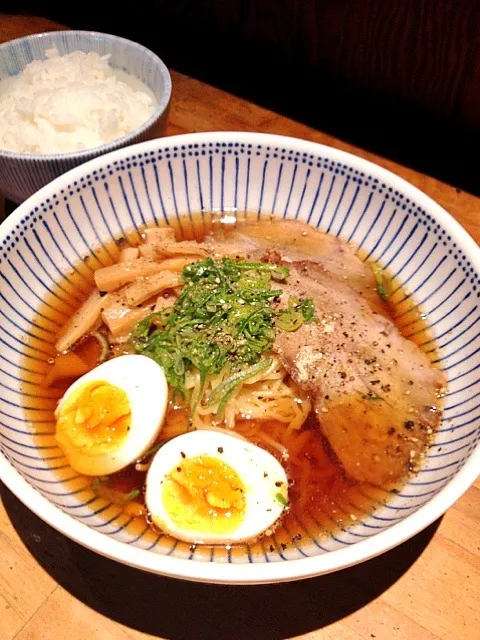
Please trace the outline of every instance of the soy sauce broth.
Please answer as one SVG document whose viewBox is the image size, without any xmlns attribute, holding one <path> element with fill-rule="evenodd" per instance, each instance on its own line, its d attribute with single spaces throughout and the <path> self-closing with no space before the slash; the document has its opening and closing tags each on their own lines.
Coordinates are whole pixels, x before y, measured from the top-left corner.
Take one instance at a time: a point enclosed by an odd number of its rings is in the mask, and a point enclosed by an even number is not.
<svg viewBox="0 0 480 640">
<path fill-rule="evenodd" d="M 289 431 L 283 424 L 273 421 L 240 420 L 235 429 L 254 443 L 261 445 L 279 458 L 278 450 L 265 444 L 264 435 L 279 442 L 291 453 L 285 468 L 292 484 L 289 489 L 290 507 L 272 535 L 266 535 L 257 542 L 249 545 L 249 552 L 253 555 L 277 551 L 282 553 L 311 541 L 311 537 L 320 538 L 333 535 L 344 528 L 357 523 L 391 498 L 390 491 L 348 479 L 320 430 L 313 412 L 299 431 Z M 93 286 L 94 269 L 116 263 L 121 248 L 138 244 L 140 235 L 135 231 L 115 243 L 96 249 L 59 282 L 40 308 L 31 333 L 35 335 L 27 341 L 22 365 L 31 371 L 25 374 L 24 393 L 29 395 L 25 408 L 26 422 L 32 431 L 36 443 L 47 458 L 61 454 L 54 439 L 55 423 L 53 415 L 57 402 L 70 384 L 49 388 L 42 387 L 41 383 L 55 355 L 55 334 L 86 298 Z M 433 362 L 437 351 L 432 345 L 426 320 L 398 283 L 391 281 L 391 287 L 395 292 L 385 305 L 385 314 L 395 321 L 399 330 L 419 344 Z M 172 548 L 172 538 L 158 531 L 149 523 L 147 514 L 134 518 L 119 507 L 104 502 L 103 518 L 121 527 L 132 536 L 142 535 L 145 546 L 156 543 L 159 550 Z M 172 220 L 177 240 L 202 240 L 207 233 L 223 227 L 225 220 L 212 212 Z M 65 485 L 65 491 L 75 492 L 81 502 L 89 500 L 94 496 L 91 487 L 92 479 L 77 475 L 70 467 L 55 472 Z M 110 477 L 109 486 L 125 493 L 144 487 L 146 473 L 137 470 L 132 465 Z M 98 341 L 89 338 L 77 347 L 77 353 L 93 367 L 98 357 Z M 178 541 L 176 550 L 210 559 L 212 551 L 209 545 L 194 546 Z M 185 421 L 185 432 L 188 426 L 188 413 L 183 409 L 170 405 L 164 429 L 167 433 L 169 423 Z M 217 559 L 232 555 L 244 556 L 245 545 L 224 548 L 217 545 L 214 552 Z M 237 226 L 257 221 L 257 214 L 236 213 Z M 102 500 L 96 499 L 95 511 L 101 506 Z"/>
</svg>

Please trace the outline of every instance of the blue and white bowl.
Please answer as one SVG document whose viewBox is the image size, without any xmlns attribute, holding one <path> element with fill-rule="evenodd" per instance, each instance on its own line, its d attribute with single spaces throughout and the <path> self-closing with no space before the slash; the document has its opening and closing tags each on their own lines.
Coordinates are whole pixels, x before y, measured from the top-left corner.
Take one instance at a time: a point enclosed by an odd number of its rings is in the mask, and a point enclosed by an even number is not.
<svg viewBox="0 0 480 640">
<path fill-rule="evenodd" d="M 0 477 L 25 505 L 65 535 L 105 556 L 152 572 L 199 581 L 244 584 L 292 580 L 334 571 L 373 557 L 407 540 L 442 515 L 476 479 L 480 461 L 480 329 L 480 252 L 474 240 L 438 205 L 404 180 L 371 163 L 335 149 L 295 139 L 264 134 L 227 132 L 194 134 L 145 142 L 95 159 L 56 179 L 20 206 L 1 227 L 0 236 L 0 362 L 2 390 L 0 404 Z M 21 386 L 35 363 L 21 364 L 25 336 L 38 333 L 31 322 L 36 310 L 62 274 L 98 246 L 146 223 L 179 223 L 179 217 L 214 211 L 232 216 L 245 209 L 260 215 L 271 213 L 305 222 L 355 243 L 401 279 L 427 317 L 439 347 L 439 363 L 449 380 L 443 421 L 420 473 L 386 505 L 348 530 L 328 539 L 304 536 L 301 545 L 284 551 L 278 546 L 255 555 L 218 549 L 207 558 L 144 529 L 133 534 L 118 515 L 118 509 L 91 495 L 82 478 L 77 479 L 53 441 L 51 423 L 26 421 Z"/>
<path fill-rule="evenodd" d="M 0 82 L 21 73 L 27 64 L 35 60 L 46 60 L 45 51 L 55 48 L 63 55 L 79 50 L 86 52 L 93 51 L 102 56 L 107 54 L 111 56 L 109 61 L 113 68 L 129 74 L 147 86 L 155 96 L 158 105 L 148 120 L 132 132 L 111 142 L 89 149 L 67 153 L 47 154 L 33 154 L 10 152 L 0 148 L 0 193 L 17 204 L 22 202 L 50 181 L 69 170 L 91 159 L 119 148 L 164 135 L 167 126 L 171 94 L 171 79 L 167 68 L 160 58 L 142 45 L 114 35 L 89 31 L 68 30 L 36 34 L 7 42 L 0 45 Z"/>
</svg>

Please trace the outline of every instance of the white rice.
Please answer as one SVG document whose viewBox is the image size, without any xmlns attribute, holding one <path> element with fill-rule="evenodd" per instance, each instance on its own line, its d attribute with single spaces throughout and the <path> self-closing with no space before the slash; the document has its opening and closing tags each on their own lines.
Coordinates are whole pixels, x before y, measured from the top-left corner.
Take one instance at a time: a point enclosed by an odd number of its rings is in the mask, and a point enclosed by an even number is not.
<svg viewBox="0 0 480 640">
<path fill-rule="evenodd" d="M 101 56 L 94 52 L 84 53 L 79 50 L 61 57 L 56 49 L 46 51 L 47 61 L 32 61 L 19 76 L 0 83 L 0 149 L 23 153 L 36 153 L 41 154 L 71 152 L 90 148 L 112 141 L 129 133 L 145 122 L 154 111 L 156 104 L 147 87 L 140 91 L 119 80 L 108 60 L 110 56 Z M 132 85 L 140 85 L 132 77 Z M 131 76 L 122 75 L 128 81 Z"/>
</svg>

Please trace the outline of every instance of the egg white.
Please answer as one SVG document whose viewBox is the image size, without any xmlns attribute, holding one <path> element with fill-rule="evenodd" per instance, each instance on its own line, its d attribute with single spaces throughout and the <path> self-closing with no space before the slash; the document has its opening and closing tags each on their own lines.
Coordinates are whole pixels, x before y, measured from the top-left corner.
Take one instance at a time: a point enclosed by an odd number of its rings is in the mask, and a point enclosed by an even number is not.
<svg viewBox="0 0 480 640">
<path fill-rule="evenodd" d="M 280 518 L 285 506 L 278 501 L 277 495 L 281 494 L 286 504 L 288 497 L 288 481 L 285 471 L 281 465 L 270 453 L 251 443 L 226 434 L 210 431 L 202 430 L 181 435 L 166 443 L 156 454 L 148 471 L 146 486 L 146 503 L 152 522 L 162 530 L 181 540 L 198 544 L 204 543 L 223 544 L 252 540 L 270 528 Z M 206 455 L 228 464 L 239 476 L 245 488 L 244 497 L 246 502 L 244 518 L 237 528 L 227 534 L 205 533 L 183 528 L 173 521 L 162 502 L 163 486 L 166 476 L 178 465 L 188 458 Z"/>
<path fill-rule="evenodd" d="M 112 442 L 112 451 L 99 455 L 93 455 L 70 442 L 66 445 L 61 444 L 64 454 L 74 470 L 85 475 L 97 476 L 110 474 L 120 470 L 138 459 L 151 447 L 162 427 L 168 402 L 168 390 L 166 378 L 163 369 L 155 362 L 147 356 L 131 354 L 108 360 L 81 377 L 69 387 L 59 402 L 55 414 L 57 418 L 66 402 L 79 387 L 97 381 L 103 381 L 120 388 L 126 393 L 130 404 L 131 418 L 130 428 L 124 439 L 116 449 Z"/>
</svg>

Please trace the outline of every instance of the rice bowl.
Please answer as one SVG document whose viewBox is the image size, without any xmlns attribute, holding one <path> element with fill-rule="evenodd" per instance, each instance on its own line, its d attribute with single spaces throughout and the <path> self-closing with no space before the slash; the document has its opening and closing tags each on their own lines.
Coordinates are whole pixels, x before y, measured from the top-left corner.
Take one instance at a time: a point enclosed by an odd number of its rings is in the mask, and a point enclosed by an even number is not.
<svg viewBox="0 0 480 640">
<path fill-rule="evenodd" d="M 72 168 L 95 157 L 126 145 L 164 135 L 168 119 L 171 94 L 171 80 L 168 70 L 164 64 L 155 54 L 139 44 L 114 35 L 88 31 L 76 31 L 72 30 L 36 34 L 0 44 L 0 83 L 6 80 L 8 84 L 32 61 L 45 60 L 45 52 L 55 48 L 61 56 L 76 51 L 97 52 L 99 56 L 110 55 L 109 62 L 119 75 L 127 73 L 129 77 L 141 82 L 153 93 L 157 104 L 151 116 L 139 127 L 127 134 L 90 149 L 77 150 L 64 153 L 18 153 L 0 148 L 0 189 L 6 198 L 16 203 L 20 203 L 50 181 Z"/>
</svg>

